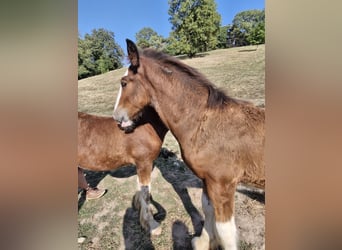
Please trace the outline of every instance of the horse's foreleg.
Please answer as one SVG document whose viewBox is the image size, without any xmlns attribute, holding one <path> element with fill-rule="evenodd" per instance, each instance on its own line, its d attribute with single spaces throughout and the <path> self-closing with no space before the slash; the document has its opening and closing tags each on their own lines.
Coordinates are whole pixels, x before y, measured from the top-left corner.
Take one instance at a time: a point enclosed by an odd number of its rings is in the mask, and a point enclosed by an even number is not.
<svg viewBox="0 0 342 250">
<path fill-rule="evenodd" d="M 150 201 L 151 195 L 150 193 L 151 189 L 150 180 L 152 169 L 151 163 L 150 165 L 151 167 L 141 168 L 141 165 L 137 166 L 138 178 L 138 190 L 135 195 L 133 199 L 133 207 L 140 211 L 140 223 L 143 228 L 148 231 L 153 235 L 159 235 L 161 232 L 161 228 L 159 223 L 155 221 L 153 215 Z"/>
<path fill-rule="evenodd" d="M 237 182 L 235 181 L 229 181 L 231 182 L 221 183 L 217 182 L 211 183 L 210 190 L 208 190 L 209 196 L 213 203 L 215 210 L 215 229 L 216 237 L 220 246 L 224 249 L 236 250 L 237 248 L 238 236 L 234 218 L 234 196 L 236 188 Z"/>
<path fill-rule="evenodd" d="M 216 222 L 216 227 L 218 236 L 220 239 L 220 245 L 224 248 L 222 249 L 227 249 L 236 250 L 237 248 L 237 231 L 235 223 L 234 216 L 232 215 L 227 221 L 223 222 Z"/>
<path fill-rule="evenodd" d="M 236 184 L 235 182 L 227 183 L 223 184 L 218 182 L 214 182 L 208 183 L 207 181 L 204 191 L 207 190 L 208 196 L 203 191 L 202 201 L 202 206 L 205 216 L 204 226 L 200 237 L 195 237 L 192 241 L 193 248 L 197 250 L 202 250 L 215 249 L 220 245 L 222 249 L 229 250 L 237 250 L 237 232 L 234 217 L 234 196 Z M 209 195 L 210 199 L 207 199 Z"/>
<path fill-rule="evenodd" d="M 207 195 L 203 189 L 202 198 L 202 209 L 204 213 L 205 217 L 204 225 L 201 233 L 200 237 L 194 237 L 192 241 L 192 245 L 193 249 L 198 250 L 202 250 L 215 249 L 215 246 L 213 245 L 214 241 L 210 239 L 214 239 L 215 235 L 214 229 L 215 230 L 214 224 L 215 220 L 214 209 Z"/>
</svg>

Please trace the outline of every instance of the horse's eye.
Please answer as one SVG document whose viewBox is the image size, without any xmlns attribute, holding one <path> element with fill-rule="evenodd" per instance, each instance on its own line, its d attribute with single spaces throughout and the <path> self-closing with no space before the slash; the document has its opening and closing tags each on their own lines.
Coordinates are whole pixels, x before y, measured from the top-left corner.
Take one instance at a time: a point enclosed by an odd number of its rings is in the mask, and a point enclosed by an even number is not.
<svg viewBox="0 0 342 250">
<path fill-rule="evenodd" d="M 128 84 L 126 82 L 121 82 L 121 87 L 123 88 Z"/>
</svg>

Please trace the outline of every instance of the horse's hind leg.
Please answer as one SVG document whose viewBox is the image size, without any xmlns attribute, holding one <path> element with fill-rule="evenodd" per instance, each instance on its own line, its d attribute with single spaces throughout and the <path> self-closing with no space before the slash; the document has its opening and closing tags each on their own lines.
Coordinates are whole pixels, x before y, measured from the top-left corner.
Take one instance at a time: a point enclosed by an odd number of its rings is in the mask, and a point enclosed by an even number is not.
<svg viewBox="0 0 342 250">
<path fill-rule="evenodd" d="M 143 228 L 148 231 L 153 235 L 159 235 L 161 232 L 161 228 L 159 223 L 155 221 L 153 215 L 150 200 L 150 186 L 152 167 L 151 161 L 149 164 L 141 164 L 137 165 L 138 181 L 138 190 L 135 195 L 133 199 L 133 207 L 140 211 L 140 223 Z"/>
</svg>

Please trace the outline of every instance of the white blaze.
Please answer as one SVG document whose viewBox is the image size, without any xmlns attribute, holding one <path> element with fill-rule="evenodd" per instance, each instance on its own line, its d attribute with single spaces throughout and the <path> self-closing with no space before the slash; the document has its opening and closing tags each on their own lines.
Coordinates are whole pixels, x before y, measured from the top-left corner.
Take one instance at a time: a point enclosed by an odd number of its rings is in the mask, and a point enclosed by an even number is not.
<svg viewBox="0 0 342 250">
<path fill-rule="evenodd" d="M 118 105 L 119 101 L 121 97 L 122 89 L 121 84 L 119 90 L 116 101 L 114 108 L 114 112 L 115 111 Z"/>
<path fill-rule="evenodd" d="M 122 87 L 120 83 L 120 86 L 116 101 L 114 108 L 114 112 L 115 111 L 117 107 L 121 97 L 122 91 Z M 127 69 L 124 75 L 125 76 L 129 75 L 128 74 L 128 69 Z"/>
</svg>

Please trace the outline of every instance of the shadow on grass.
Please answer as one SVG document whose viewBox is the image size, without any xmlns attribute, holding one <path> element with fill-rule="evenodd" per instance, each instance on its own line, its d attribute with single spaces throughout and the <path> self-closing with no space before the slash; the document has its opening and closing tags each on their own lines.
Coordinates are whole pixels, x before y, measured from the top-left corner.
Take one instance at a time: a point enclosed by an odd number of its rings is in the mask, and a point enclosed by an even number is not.
<svg viewBox="0 0 342 250">
<path fill-rule="evenodd" d="M 162 148 L 159 156 L 154 163 L 160 171 L 164 179 L 171 184 L 173 188 L 180 198 L 185 208 L 191 219 L 194 230 L 196 236 L 200 235 L 203 225 L 203 217 L 192 202 L 187 188 L 202 188 L 203 185 L 201 180 L 195 176 L 191 170 L 185 165 L 183 161 L 179 160 L 174 153 L 165 148 Z M 151 235 L 144 230 L 141 226 L 139 220 L 140 213 L 136 210 L 132 207 L 126 209 L 123 224 L 123 233 L 125 244 L 125 249 L 155 249 L 151 240 Z M 127 178 L 136 174 L 136 166 L 130 165 L 111 171 L 97 172 L 89 171 L 85 171 L 87 180 L 90 185 L 94 187 L 98 185 L 100 181 L 108 175 L 117 178 Z M 191 240 L 194 235 L 191 235 L 186 225 L 180 221 L 175 221 L 172 227 L 173 249 L 191 249 Z M 157 213 L 154 214 L 154 219 L 160 223 L 166 218 L 166 212 L 162 205 L 155 201 L 151 195 L 151 204 L 157 209 Z M 82 206 L 86 197 L 83 194 L 79 200 L 79 210 Z"/>
<path fill-rule="evenodd" d="M 127 209 L 124 216 L 123 227 L 123 233 L 125 245 L 125 250 L 148 249 L 146 250 L 155 249 L 153 245 L 149 234 L 146 232 L 144 230 L 141 226 L 139 222 L 139 212 L 133 208 L 131 207 Z"/>
<path fill-rule="evenodd" d="M 136 167 L 133 165 L 128 165 L 119 168 L 115 170 L 110 171 L 106 172 L 111 176 L 117 178 L 128 178 L 134 175 L 137 175 Z"/>
<path fill-rule="evenodd" d="M 127 208 L 124 216 L 123 227 L 123 233 L 125 245 L 125 250 L 148 249 L 146 250 L 155 249 L 151 240 L 151 234 L 143 229 L 139 223 L 140 211 L 136 210 L 133 207 Z M 157 213 L 153 215 L 155 220 L 159 223 L 165 219 L 166 215 L 166 210 L 157 202 L 151 196 L 150 200 L 152 205 L 157 209 Z M 154 236 L 157 237 L 159 236 Z"/>
<path fill-rule="evenodd" d="M 203 185 L 201 180 L 195 176 L 189 168 L 185 165 L 183 161 L 179 160 L 174 153 L 170 151 L 163 147 L 158 158 L 155 162 L 163 177 L 167 181 L 171 184 L 173 188 L 180 198 L 183 204 L 185 209 L 189 215 L 192 221 L 193 227 L 196 235 L 200 235 L 203 225 L 203 218 L 202 216 L 192 202 L 189 194 L 187 188 L 189 187 L 198 188 L 202 188 Z M 191 246 L 191 240 L 192 236 L 190 235 L 188 230 L 184 224 L 180 221 L 176 221 L 173 226 L 173 233 L 174 249 L 188 249 L 187 247 Z M 174 230 L 180 229 L 183 233 L 179 233 Z M 179 246 L 182 244 L 183 248 Z"/>
<path fill-rule="evenodd" d="M 252 52 L 258 50 L 256 49 L 246 49 L 242 50 L 237 51 L 239 52 Z"/>
<path fill-rule="evenodd" d="M 172 228 L 173 249 L 174 250 L 192 250 L 190 233 L 186 225 L 181 221 L 178 220 L 173 223 Z"/>
<path fill-rule="evenodd" d="M 150 233 L 146 232 L 141 226 L 139 220 L 140 215 L 140 211 L 134 209 L 132 204 L 133 207 L 127 208 L 124 216 L 123 227 L 123 233 L 125 245 L 125 250 L 148 249 L 155 249 L 152 243 Z M 85 176 L 87 181 L 91 187 L 95 187 L 108 175 L 117 178 L 128 178 L 134 175 L 137 175 L 136 168 L 134 165 L 128 165 L 118 169 L 110 171 L 104 171 L 100 172 L 90 171 L 84 170 Z M 151 195 L 150 200 L 151 204 L 156 208 L 157 212 L 153 215 L 155 220 L 160 223 L 166 218 L 166 210 L 156 201 L 155 201 Z M 85 192 L 81 191 L 82 193 L 78 201 L 78 211 L 82 207 L 86 199 Z M 133 193 L 132 196 L 133 199 Z"/>
<path fill-rule="evenodd" d="M 187 59 L 198 58 L 204 57 L 210 55 L 209 53 L 205 52 L 200 52 L 202 53 L 198 53 L 193 56 L 194 57 L 188 57 L 190 56 L 183 54 L 185 55 L 180 55 L 174 56 L 177 58 L 181 60 Z"/>
<path fill-rule="evenodd" d="M 266 193 L 255 190 L 251 190 L 243 188 L 238 188 L 237 191 L 238 192 L 243 194 L 254 200 L 255 200 L 263 204 L 265 204 L 265 194 Z"/>
<path fill-rule="evenodd" d="M 137 174 L 136 171 L 136 167 L 133 165 L 128 165 L 118 169 L 110 171 L 97 171 L 99 172 L 84 170 L 86 180 L 88 184 L 92 187 L 97 187 L 100 182 L 108 175 L 118 178 L 127 178 Z M 78 194 L 81 194 L 79 199 L 78 200 L 78 211 L 80 210 L 86 200 L 86 195 L 84 191 L 79 189 Z"/>
</svg>

